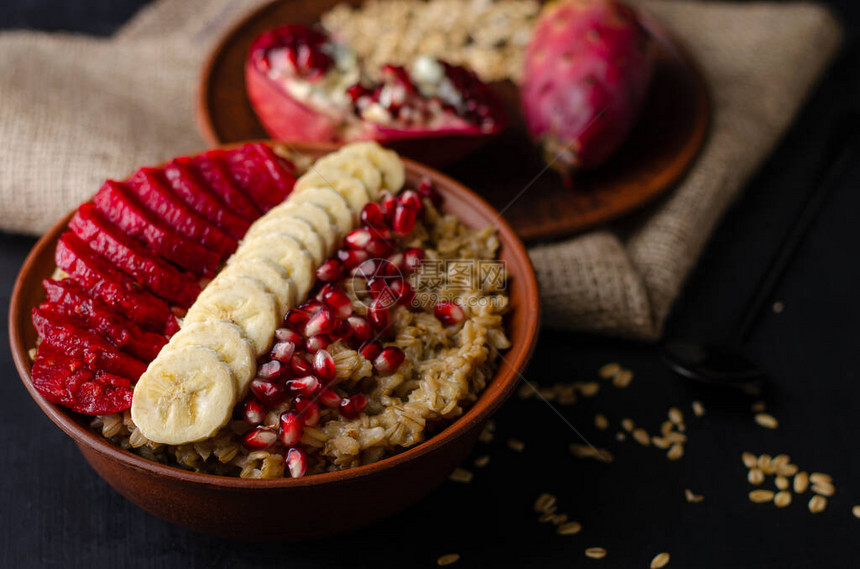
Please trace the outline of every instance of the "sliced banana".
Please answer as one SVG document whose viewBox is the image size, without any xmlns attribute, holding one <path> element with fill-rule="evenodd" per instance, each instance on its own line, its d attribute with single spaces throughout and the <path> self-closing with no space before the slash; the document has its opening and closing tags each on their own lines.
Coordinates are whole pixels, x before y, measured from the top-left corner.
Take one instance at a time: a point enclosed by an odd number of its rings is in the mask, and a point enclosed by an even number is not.
<svg viewBox="0 0 860 569">
<path fill-rule="evenodd" d="M 346 155 L 360 155 L 366 158 L 382 172 L 382 187 L 394 193 L 399 192 L 405 183 L 405 167 L 397 153 L 392 150 L 386 149 L 375 142 L 356 142 L 343 147 L 338 153 Z"/>
<path fill-rule="evenodd" d="M 285 269 L 270 259 L 254 258 L 240 260 L 225 267 L 221 273 L 225 278 L 231 275 L 251 277 L 261 282 L 269 292 L 275 297 L 278 309 L 278 316 L 282 318 L 290 308 L 296 307 L 297 301 L 297 294 L 296 287 Z"/>
<path fill-rule="evenodd" d="M 357 217 L 351 210 L 350 205 L 342 195 L 329 186 L 307 188 L 290 195 L 288 203 L 312 203 L 326 210 L 335 221 L 338 232 L 338 239 L 342 238 L 354 228 Z"/>
<path fill-rule="evenodd" d="M 371 200 L 371 196 L 370 192 L 364 184 L 357 178 L 348 173 L 336 168 L 330 167 L 323 167 L 313 172 L 309 177 L 313 182 L 311 186 L 305 186 L 305 188 L 317 186 L 330 187 L 342 195 L 348 202 L 353 213 L 357 216 L 365 205 Z"/>
<path fill-rule="evenodd" d="M 228 266 L 244 259 L 269 259 L 285 269 L 296 286 L 297 297 L 301 299 L 306 297 L 313 285 L 315 278 L 315 266 L 312 257 L 296 239 L 288 235 L 280 233 L 268 233 L 244 242 L 237 251 L 228 261 Z M 270 336 L 274 332 L 274 327 L 269 332 Z"/>
<path fill-rule="evenodd" d="M 151 441 L 164 444 L 181 444 L 199 441 L 212 437 L 229 421 L 236 399 L 236 384 L 227 363 L 212 349 L 200 346 L 188 346 L 171 349 L 164 349 L 150 365 L 135 386 L 131 409 L 132 419 L 143 435 Z"/>
<path fill-rule="evenodd" d="M 367 158 L 361 155 L 336 152 L 325 156 L 316 162 L 296 184 L 296 189 L 301 189 L 305 187 L 321 185 L 330 185 L 337 189 L 335 181 L 336 176 L 335 171 L 341 171 L 348 175 L 361 181 L 368 193 L 368 199 L 375 200 L 382 186 L 382 175 L 379 169 Z M 304 182 L 304 178 L 310 178 Z"/>
<path fill-rule="evenodd" d="M 326 247 L 326 256 L 332 255 L 339 244 L 337 234 L 338 230 L 332 217 L 325 209 L 318 205 L 310 202 L 298 203 L 290 200 L 281 204 L 269 212 L 275 216 L 280 217 L 284 216 L 297 217 L 309 223 L 319 235 Z"/>
<path fill-rule="evenodd" d="M 225 362 L 229 367 L 236 386 L 237 400 L 243 398 L 251 381 L 256 373 L 256 356 L 253 343 L 244 336 L 242 329 L 230 322 L 222 320 L 211 320 L 203 322 L 195 322 L 187 324 L 170 339 L 167 349 L 173 350 L 187 346 L 200 346 L 214 350 Z"/>
<path fill-rule="evenodd" d="M 272 217 L 261 221 L 261 227 L 259 231 L 255 232 L 256 235 L 261 235 L 265 233 L 280 233 L 289 235 L 297 240 L 311 255 L 316 265 L 320 264 L 327 258 L 325 245 L 321 237 L 308 222 L 301 219 L 289 216 L 282 217 Z M 255 236 L 250 237 L 252 240 Z"/>
<path fill-rule="evenodd" d="M 206 287 L 189 310 L 184 320 L 184 325 L 215 320 L 225 320 L 236 324 L 253 344 L 257 355 L 261 355 L 267 351 L 272 341 L 273 333 L 278 324 L 278 306 L 275 298 L 259 280 L 246 276 L 230 275 L 223 278 L 219 276 Z"/>
</svg>

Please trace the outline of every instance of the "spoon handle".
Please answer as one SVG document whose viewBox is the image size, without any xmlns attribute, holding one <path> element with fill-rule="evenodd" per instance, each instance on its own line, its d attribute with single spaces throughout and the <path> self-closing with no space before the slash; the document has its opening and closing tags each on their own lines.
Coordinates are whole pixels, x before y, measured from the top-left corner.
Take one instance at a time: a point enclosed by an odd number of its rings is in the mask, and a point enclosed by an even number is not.
<svg viewBox="0 0 860 569">
<path fill-rule="evenodd" d="M 744 344 L 758 319 L 764 305 L 772 296 L 776 287 L 782 279 L 799 247 L 821 209 L 827 196 L 839 183 L 849 167 L 853 165 L 860 139 L 860 116 L 857 112 L 851 112 L 838 118 L 838 124 L 828 143 L 827 160 L 816 178 L 820 182 L 806 197 L 789 229 L 783 239 L 781 247 L 777 250 L 744 309 L 734 337 L 734 346 L 740 346 Z"/>
</svg>

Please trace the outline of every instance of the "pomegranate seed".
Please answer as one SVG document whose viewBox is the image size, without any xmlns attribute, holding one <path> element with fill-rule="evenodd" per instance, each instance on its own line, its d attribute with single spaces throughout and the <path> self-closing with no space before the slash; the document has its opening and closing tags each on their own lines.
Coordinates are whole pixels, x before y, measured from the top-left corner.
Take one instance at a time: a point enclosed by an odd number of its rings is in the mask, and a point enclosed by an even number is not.
<svg viewBox="0 0 860 569">
<path fill-rule="evenodd" d="M 413 272 L 418 269 L 421 265 L 425 256 L 424 250 L 420 248 L 414 247 L 403 250 L 404 263 L 403 264 L 406 271 Z"/>
<path fill-rule="evenodd" d="M 327 348 L 331 342 L 330 338 L 326 335 L 318 335 L 307 338 L 306 345 L 307 352 L 314 353 L 319 350 Z"/>
<path fill-rule="evenodd" d="M 301 309 L 290 309 L 286 314 L 284 318 L 284 325 L 289 328 L 296 330 L 301 329 L 308 321 L 311 317 L 309 313 Z"/>
<path fill-rule="evenodd" d="M 344 265 L 346 269 L 351 270 L 358 266 L 369 258 L 369 254 L 365 251 L 361 250 L 347 249 L 340 249 L 337 254 L 338 258 Z"/>
<path fill-rule="evenodd" d="M 388 241 L 383 239 L 372 239 L 367 245 L 365 249 L 371 257 L 385 257 L 392 253 L 395 247 Z"/>
<path fill-rule="evenodd" d="M 383 330 L 387 328 L 390 322 L 390 314 L 387 306 L 378 299 L 372 301 L 368 309 L 368 314 L 370 321 L 377 330 Z"/>
<path fill-rule="evenodd" d="M 368 287 L 372 298 L 380 300 L 386 307 L 391 306 L 396 303 L 396 297 L 390 287 L 391 279 L 381 278 L 374 278 L 368 281 Z"/>
<path fill-rule="evenodd" d="M 373 238 L 376 239 L 390 240 L 393 236 L 392 230 L 388 227 L 379 227 L 375 228 L 368 228 Z"/>
<path fill-rule="evenodd" d="M 305 425 L 313 427 L 317 425 L 319 421 L 321 413 L 320 407 L 312 400 L 307 397 L 301 395 L 296 397 L 295 402 L 295 408 L 303 417 Z"/>
<path fill-rule="evenodd" d="M 403 253 L 396 252 L 388 257 L 388 261 L 392 266 L 397 268 L 398 272 L 402 272 L 404 268 L 404 257 Z"/>
<path fill-rule="evenodd" d="M 407 190 L 402 192 L 399 198 L 400 203 L 404 205 L 413 207 L 417 212 L 421 212 L 423 208 L 423 203 L 419 194 L 414 190 Z"/>
<path fill-rule="evenodd" d="M 382 348 L 380 344 L 376 342 L 372 342 L 364 345 L 358 350 L 361 355 L 366 359 L 372 362 L 379 356 L 382 351 Z"/>
<path fill-rule="evenodd" d="M 352 302 L 348 295 L 342 290 L 336 288 L 326 292 L 322 299 L 325 304 L 333 310 L 335 318 L 348 318 L 353 312 Z"/>
<path fill-rule="evenodd" d="M 265 414 L 265 409 L 262 403 L 256 399 L 248 399 L 243 406 L 242 414 L 245 421 L 252 425 L 258 425 L 264 420 Z"/>
<path fill-rule="evenodd" d="M 342 399 L 339 406 L 339 411 L 341 415 L 348 419 L 355 419 L 366 405 L 366 397 L 360 393 L 351 397 Z"/>
<path fill-rule="evenodd" d="M 341 398 L 336 392 L 331 389 L 327 388 L 323 388 L 319 393 L 317 399 L 320 403 L 327 407 L 332 408 L 337 408 L 340 403 Z"/>
<path fill-rule="evenodd" d="M 396 207 L 399 203 L 396 197 L 387 191 L 380 192 L 380 197 L 379 202 L 384 216 L 389 223 L 392 221 Z"/>
<path fill-rule="evenodd" d="M 381 373 L 391 373 L 398 369 L 405 359 L 405 355 L 401 349 L 392 346 L 384 349 L 381 352 L 373 361 L 374 368 Z"/>
<path fill-rule="evenodd" d="M 258 427 L 245 434 L 242 440 L 244 446 L 249 449 L 254 450 L 260 450 L 268 448 L 278 440 L 278 433 L 273 429 L 269 427 Z"/>
<path fill-rule="evenodd" d="M 434 314 L 444 325 L 453 325 L 462 322 L 465 317 L 465 313 L 463 309 L 453 301 L 441 301 L 434 306 Z"/>
<path fill-rule="evenodd" d="M 298 443 L 302 437 L 304 425 L 304 419 L 300 414 L 293 412 L 286 412 L 280 415 L 280 430 L 278 436 L 283 444 L 288 447 L 292 447 Z"/>
<path fill-rule="evenodd" d="M 309 375 L 304 377 L 288 381 L 286 385 L 291 392 L 307 396 L 313 395 L 320 387 L 320 382 L 314 375 Z"/>
<path fill-rule="evenodd" d="M 364 250 L 373 237 L 368 228 L 361 227 L 352 231 L 345 236 L 344 241 L 349 248 L 357 250 Z"/>
<path fill-rule="evenodd" d="M 292 478 L 299 478 L 304 476 L 307 470 L 308 462 L 306 454 L 300 448 L 290 448 L 286 456 L 285 461 L 286 466 Z"/>
<path fill-rule="evenodd" d="M 350 316 L 347 320 L 349 327 L 350 327 L 352 336 L 361 342 L 365 342 L 371 338 L 373 332 L 370 323 L 365 317 L 355 315 L 357 316 Z"/>
<path fill-rule="evenodd" d="M 328 259 L 320 265 L 316 272 L 317 277 L 320 281 L 327 282 L 337 281 L 343 277 L 345 273 L 345 268 L 342 262 L 337 259 Z"/>
<path fill-rule="evenodd" d="M 392 229 L 397 236 L 403 237 L 412 232 L 415 226 L 417 218 L 417 210 L 409 205 L 403 204 L 398 204 L 395 211 L 392 223 Z"/>
<path fill-rule="evenodd" d="M 376 259 L 368 259 L 356 267 L 351 271 L 351 276 L 369 279 L 373 277 L 378 272 L 378 264 Z"/>
<path fill-rule="evenodd" d="M 276 360 L 273 360 L 265 363 L 258 368 L 257 376 L 263 379 L 273 379 L 278 377 L 282 374 L 283 370 L 281 362 Z"/>
<path fill-rule="evenodd" d="M 329 334 L 331 341 L 335 341 L 344 339 L 348 337 L 351 333 L 351 328 L 346 319 L 340 319 L 335 322 L 332 330 Z"/>
<path fill-rule="evenodd" d="M 290 341 L 286 341 L 282 342 L 279 342 L 274 345 L 269 355 L 276 360 L 283 363 L 289 363 L 295 351 L 295 344 Z"/>
<path fill-rule="evenodd" d="M 429 178 L 423 178 L 416 191 L 423 197 L 428 198 L 437 208 L 441 205 L 443 198 L 435 188 Z"/>
<path fill-rule="evenodd" d="M 360 219 L 363 224 L 370 227 L 385 227 L 386 224 L 383 211 L 379 204 L 372 202 L 366 204 L 362 210 L 360 215 Z"/>
<path fill-rule="evenodd" d="M 288 328 L 280 328 L 276 330 L 275 335 L 276 339 L 281 342 L 291 342 L 295 345 L 301 344 L 303 341 L 303 337 L 297 332 Z"/>
<path fill-rule="evenodd" d="M 312 365 L 299 354 L 295 354 L 292 359 L 290 363 L 292 369 L 295 374 L 300 376 L 305 375 L 311 374 L 313 371 Z"/>
<path fill-rule="evenodd" d="M 415 296 L 415 292 L 409 282 L 401 278 L 393 279 L 389 284 L 389 289 L 395 299 L 399 304 L 407 306 L 411 304 Z"/>
<path fill-rule="evenodd" d="M 317 299 L 311 298 L 298 307 L 307 313 L 311 317 L 318 313 L 320 309 L 324 307 L 323 303 Z"/>
<path fill-rule="evenodd" d="M 305 337 L 309 337 L 321 334 L 326 334 L 331 330 L 334 322 L 334 316 L 331 310 L 327 307 L 322 307 L 307 323 L 304 330 Z"/>
<path fill-rule="evenodd" d="M 286 390 L 283 385 L 259 378 L 254 378 L 250 385 L 250 390 L 258 400 L 268 407 L 273 407 L 283 402 L 286 398 Z"/>
<path fill-rule="evenodd" d="M 315 353 L 313 361 L 313 366 L 319 378 L 324 381 L 330 381 L 334 379 L 336 371 L 335 366 L 335 361 L 329 352 L 324 349 L 321 349 Z"/>
</svg>

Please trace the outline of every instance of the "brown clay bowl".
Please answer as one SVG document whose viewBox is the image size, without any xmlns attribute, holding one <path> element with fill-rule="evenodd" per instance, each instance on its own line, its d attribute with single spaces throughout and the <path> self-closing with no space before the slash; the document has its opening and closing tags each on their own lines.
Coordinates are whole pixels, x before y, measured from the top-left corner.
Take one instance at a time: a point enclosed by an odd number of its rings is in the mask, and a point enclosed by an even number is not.
<svg viewBox="0 0 860 569">
<path fill-rule="evenodd" d="M 156 516 L 197 531 L 233 539 L 254 540 L 301 539 L 318 537 L 366 526 L 391 515 L 416 502 L 444 481 L 450 472 L 468 456 L 486 422 L 514 390 L 535 346 L 540 319 L 537 282 L 524 246 L 507 223 L 483 199 L 455 181 L 416 162 L 405 160 L 408 178 L 412 183 L 427 175 L 445 197 L 445 210 L 455 214 L 466 224 L 473 227 L 495 225 L 501 242 L 500 257 L 507 265 L 511 309 L 505 323 L 513 346 L 504 354 L 496 375 L 477 401 L 464 415 L 424 443 L 381 461 L 358 468 L 297 479 L 252 480 L 200 474 L 152 462 L 113 445 L 89 428 L 87 418 L 46 402 L 31 385 L 29 351 L 37 337 L 30 320 L 31 309 L 43 300 L 41 281 L 54 271 L 53 255 L 57 239 L 66 228 L 71 214 L 55 225 L 34 247 L 19 273 L 11 300 L 9 325 L 12 353 L 23 383 L 43 412 L 76 443 L 86 459 L 101 477 L 127 499 Z M 271 516 L 265 525 L 243 523 L 263 511 L 302 511 L 302 516 Z M 310 155 L 322 155 L 320 149 L 296 146 Z"/>
</svg>

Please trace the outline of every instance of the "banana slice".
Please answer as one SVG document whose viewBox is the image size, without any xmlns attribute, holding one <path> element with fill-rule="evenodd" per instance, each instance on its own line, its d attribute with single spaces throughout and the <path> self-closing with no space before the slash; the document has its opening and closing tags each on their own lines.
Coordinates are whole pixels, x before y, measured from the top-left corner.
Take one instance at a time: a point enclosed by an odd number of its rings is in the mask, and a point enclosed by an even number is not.
<svg viewBox="0 0 860 569">
<path fill-rule="evenodd" d="M 191 345 L 172 349 L 164 349 L 150 365 L 135 386 L 131 409 L 132 419 L 145 437 L 155 442 L 165 444 L 183 444 L 207 439 L 214 435 L 229 421 L 236 398 L 236 385 L 229 367 L 215 351 L 209 348 Z"/>
<path fill-rule="evenodd" d="M 296 239 L 288 235 L 279 233 L 268 233 L 243 243 L 237 251 L 228 261 L 228 266 L 244 259 L 268 259 L 285 269 L 296 286 L 297 298 L 305 298 L 312 287 L 315 280 L 315 266 L 311 256 Z M 271 328 L 270 335 L 275 329 Z"/>
<path fill-rule="evenodd" d="M 311 178 L 304 182 L 300 178 L 296 185 L 296 189 L 301 189 L 310 185 L 334 185 L 334 170 L 339 170 L 362 182 L 368 192 L 368 199 L 372 200 L 376 199 L 382 186 L 382 174 L 370 160 L 364 156 L 353 154 L 344 154 L 337 152 L 325 156 L 315 163 L 302 178 Z"/>
<path fill-rule="evenodd" d="M 384 148 L 375 142 L 358 142 L 344 146 L 337 154 L 350 155 L 359 155 L 368 159 L 382 174 L 382 187 L 394 193 L 399 192 L 405 183 L 405 166 L 396 152 Z"/>
<path fill-rule="evenodd" d="M 294 217 L 286 216 L 275 216 L 269 217 L 268 215 L 253 227 L 253 235 L 246 235 L 246 239 L 252 240 L 257 236 L 269 233 L 280 233 L 292 236 L 310 253 L 316 266 L 320 264 L 327 258 L 325 245 L 321 237 L 308 222 Z"/>
<path fill-rule="evenodd" d="M 213 320 L 204 322 L 196 322 L 186 325 L 170 339 L 167 349 L 173 350 L 188 346 L 201 346 L 213 350 L 223 359 L 230 369 L 236 386 L 237 400 L 243 398 L 251 381 L 256 373 L 256 357 L 253 344 L 243 334 L 242 330 L 234 324 L 223 320 Z"/>
<path fill-rule="evenodd" d="M 254 346 L 256 355 L 261 355 L 267 351 L 272 341 L 274 331 L 279 323 L 277 302 L 274 297 L 259 280 L 245 276 L 230 275 L 226 277 L 218 277 L 207 286 L 189 310 L 184 320 L 184 325 L 215 320 L 225 320 L 233 323 L 239 327 Z"/>
<path fill-rule="evenodd" d="M 259 258 L 255 259 L 248 258 L 240 260 L 225 267 L 220 274 L 225 277 L 234 275 L 251 277 L 263 283 L 268 292 L 275 297 L 278 308 L 278 316 L 283 317 L 289 309 L 297 305 L 296 286 L 290 278 L 286 270 L 272 260 Z"/>
<path fill-rule="evenodd" d="M 342 238 L 354 228 L 357 218 L 352 212 L 350 205 L 342 195 L 330 187 L 323 186 L 310 188 L 291 194 L 287 203 L 311 203 L 324 209 L 335 221 L 338 232 L 338 239 Z"/>
<path fill-rule="evenodd" d="M 333 167 L 320 167 L 305 177 L 310 181 L 299 192 L 310 187 L 329 187 L 335 190 L 345 198 L 349 204 L 350 208 L 356 216 L 360 213 L 365 204 L 371 201 L 371 192 L 359 179 L 344 171 Z"/>
<path fill-rule="evenodd" d="M 325 244 L 326 252 L 326 256 L 333 254 L 338 245 L 338 230 L 332 217 L 327 211 L 320 206 L 311 202 L 299 203 L 290 200 L 281 204 L 268 213 L 278 216 L 284 216 L 297 217 L 309 223 L 319 235 Z"/>
</svg>

